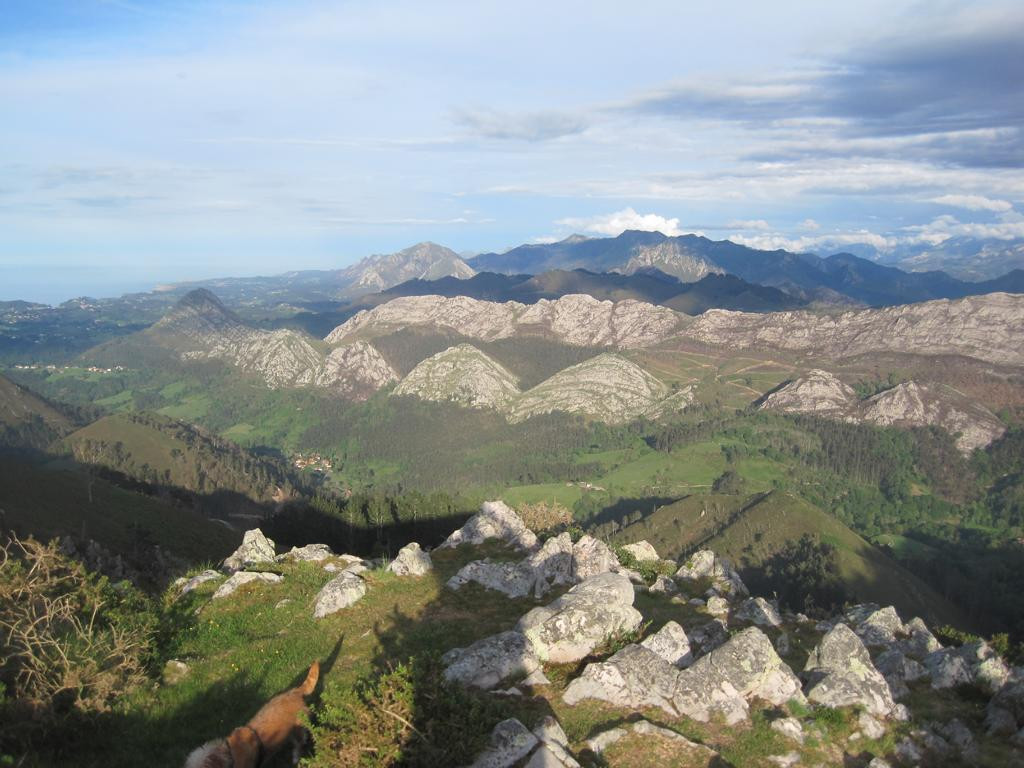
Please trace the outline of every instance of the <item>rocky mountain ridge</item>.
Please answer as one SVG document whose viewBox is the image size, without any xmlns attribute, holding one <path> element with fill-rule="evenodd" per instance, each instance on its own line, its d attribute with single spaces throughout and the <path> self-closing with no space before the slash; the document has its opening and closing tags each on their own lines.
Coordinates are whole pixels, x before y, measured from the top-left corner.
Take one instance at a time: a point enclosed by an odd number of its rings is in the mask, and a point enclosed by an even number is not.
<svg viewBox="0 0 1024 768">
<path fill-rule="evenodd" d="M 149 340 L 172 350 L 184 360 L 216 359 L 257 375 L 271 388 L 313 386 L 358 400 L 399 378 L 375 348 L 364 342 L 340 346 L 325 352 L 320 343 L 296 331 L 285 329 L 271 331 L 250 327 L 205 289 L 197 289 L 188 294 L 167 314 L 144 333 Z"/>
<path fill-rule="evenodd" d="M 397 298 L 372 310 L 363 310 L 332 331 L 325 339 L 331 345 L 358 337 L 371 337 L 410 327 L 425 327 L 453 332 L 469 338 L 490 341 L 521 335 L 542 335 L 573 346 L 610 346 L 626 348 L 651 346 L 669 337 L 680 325 L 682 316 L 670 309 L 632 300 L 615 302 L 598 300 L 586 295 L 572 294 L 553 300 L 541 300 L 531 306 L 512 301 L 500 303 L 461 297 L 423 296 Z"/>
<path fill-rule="evenodd" d="M 1018 367 L 1024 365 L 1024 294 L 994 293 L 955 300 L 937 300 L 895 307 L 849 311 L 837 314 L 823 314 L 801 311 L 760 314 L 710 310 L 686 326 L 680 335 L 709 345 L 734 349 L 777 349 L 798 352 L 804 355 L 836 360 L 872 353 L 887 352 L 920 355 L 961 355 L 992 363 Z"/>
<path fill-rule="evenodd" d="M 799 413 L 809 413 L 854 423 L 868 423 L 884 427 L 892 426 L 905 427 L 938 426 L 955 436 L 958 449 L 966 455 L 991 443 L 1005 432 L 1005 425 L 987 409 L 950 389 L 937 384 L 923 384 L 912 381 L 904 382 L 861 401 L 854 390 L 828 371 L 815 369 L 783 386 L 762 399 L 759 408 Z"/>
<path fill-rule="evenodd" d="M 520 394 L 517 377 L 503 366 L 481 351 L 469 344 L 462 344 L 449 348 L 419 363 L 393 391 L 396 396 L 414 396 L 424 400 L 440 402 L 452 402 L 465 407 L 503 409 Z"/>
<path fill-rule="evenodd" d="M 412 279 L 433 280 L 447 276 L 463 279 L 471 277 L 477 273 L 452 250 L 432 242 L 423 242 L 392 254 L 376 255 L 367 257 L 340 272 L 340 279 L 345 285 L 338 296 L 355 296 L 381 291 Z"/>
</svg>

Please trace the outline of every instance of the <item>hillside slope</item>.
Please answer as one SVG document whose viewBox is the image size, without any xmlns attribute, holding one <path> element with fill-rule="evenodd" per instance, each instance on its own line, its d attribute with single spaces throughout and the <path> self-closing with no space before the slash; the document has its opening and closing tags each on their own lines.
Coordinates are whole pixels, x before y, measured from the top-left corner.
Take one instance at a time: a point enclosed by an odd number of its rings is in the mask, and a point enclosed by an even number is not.
<svg viewBox="0 0 1024 768">
<path fill-rule="evenodd" d="M 84 464 L 103 467 L 148 484 L 184 489 L 198 494 L 235 493 L 264 504 L 282 500 L 292 494 L 293 486 L 287 469 L 283 462 L 256 455 L 236 445 L 190 425 L 151 413 L 135 412 L 107 416 L 69 435 L 62 443 L 76 460 Z"/>
<path fill-rule="evenodd" d="M 759 589 L 761 570 L 768 559 L 789 543 L 808 533 L 836 547 L 840 579 L 856 601 L 868 601 L 895 605 L 902 614 L 920 616 L 929 622 L 963 624 L 959 611 L 930 587 L 835 518 L 800 498 L 778 491 L 748 498 L 726 495 L 692 496 L 660 508 L 648 517 L 615 533 L 612 540 L 623 543 L 648 539 L 663 556 L 679 557 L 699 549 L 711 549 L 730 558 L 754 591 Z"/>
<path fill-rule="evenodd" d="M 43 450 L 55 440 L 73 431 L 74 427 L 69 418 L 31 391 L 0 375 L 0 449 L 26 449 Z"/>
</svg>

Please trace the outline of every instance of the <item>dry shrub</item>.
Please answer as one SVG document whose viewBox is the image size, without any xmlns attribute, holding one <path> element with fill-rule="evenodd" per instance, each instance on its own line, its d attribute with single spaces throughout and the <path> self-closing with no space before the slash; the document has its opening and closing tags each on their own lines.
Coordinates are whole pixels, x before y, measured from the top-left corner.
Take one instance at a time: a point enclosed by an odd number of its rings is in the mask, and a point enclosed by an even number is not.
<svg viewBox="0 0 1024 768">
<path fill-rule="evenodd" d="M 556 502 L 543 502 L 527 503 L 520 506 L 517 511 L 527 527 L 536 532 L 543 532 L 566 528 L 572 524 L 573 520 L 571 511 L 566 507 Z"/>
<path fill-rule="evenodd" d="M 155 623 L 143 597 L 127 584 L 111 585 L 106 579 L 89 573 L 81 564 L 63 555 L 55 544 L 13 538 L 0 548 L 0 690 L 5 689 L 6 700 L 0 701 L 0 719 L 20 723 L 28 732 L 49 727 L 62 718 L 108 711 L 113 701 L 143 680 Z"/>
</svg>

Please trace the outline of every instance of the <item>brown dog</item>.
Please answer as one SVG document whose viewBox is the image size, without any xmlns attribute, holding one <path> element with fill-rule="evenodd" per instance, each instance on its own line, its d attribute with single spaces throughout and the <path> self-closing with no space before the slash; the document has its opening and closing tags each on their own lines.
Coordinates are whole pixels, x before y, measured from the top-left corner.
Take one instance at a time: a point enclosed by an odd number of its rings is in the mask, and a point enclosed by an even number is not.
<svg viewBox="0 0 1024 768">
<path fill-rule="evenodd" d="M 185 768 L 258 768 L 290 740 L 294 742 L 297 750 L 301 746 L 303 729 L 299 721 L 299 715 L 307 710 L 304 699 L 312 693 L 316 686 L 319 676 L 319 663 L 314 661 L 303 684 L 271 698 L 247 724 L 233 730 L 227 738 L 212 741 L 193 751 L 186 761 Z"/>
</svg>

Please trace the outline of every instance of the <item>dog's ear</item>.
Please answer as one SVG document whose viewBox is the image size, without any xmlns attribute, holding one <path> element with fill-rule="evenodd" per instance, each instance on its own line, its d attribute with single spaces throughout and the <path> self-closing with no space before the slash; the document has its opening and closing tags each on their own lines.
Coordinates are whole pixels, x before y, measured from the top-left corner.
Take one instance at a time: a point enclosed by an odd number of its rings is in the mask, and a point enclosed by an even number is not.
<svg viewBox="0 0 1024 768">
<path fill-rule="evenodd" d="M 303 696 L 309 696 L 314 690 L 318 681 L 320 668 L 318 661 L 314 661 L 309 670 L 307 677 L 299 688 L 300 691 Z"/>
<path fill-rule="evenodd" d="M 261 746 L 256 733 L 250 728 L 235 728 L 227 738 L 227 742 L 235 768 L 239 768 L 251 766 L 255 767 L 260 754 Z"/>
</svg>

